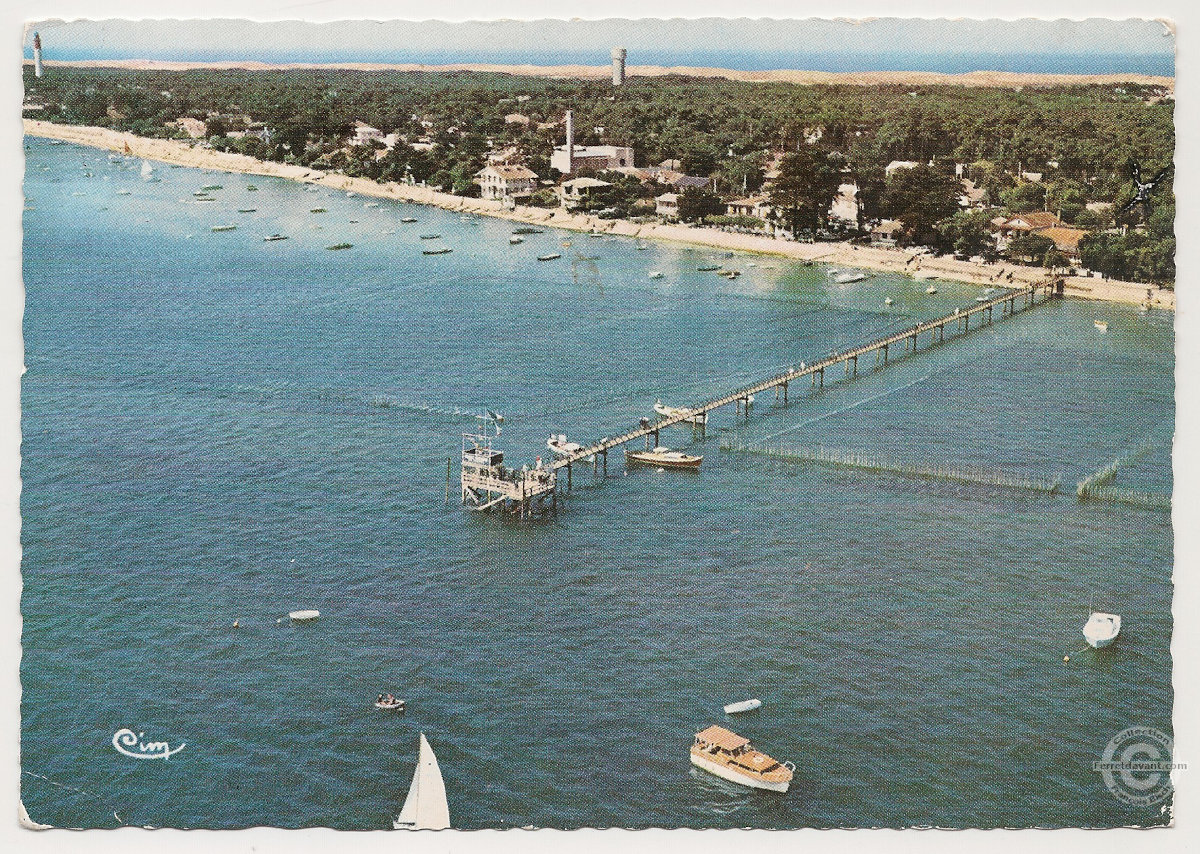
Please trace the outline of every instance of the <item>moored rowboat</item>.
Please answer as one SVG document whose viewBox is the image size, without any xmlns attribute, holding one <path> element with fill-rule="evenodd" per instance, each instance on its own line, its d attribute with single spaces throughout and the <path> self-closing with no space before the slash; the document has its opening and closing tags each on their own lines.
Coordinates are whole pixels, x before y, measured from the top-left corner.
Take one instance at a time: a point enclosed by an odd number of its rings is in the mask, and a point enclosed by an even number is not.
<svg viewBox="0 0 1200 854">
<path fill-rule="evenodd" d="M 628 462 L 656 466 L 664 468 L 689 469 L 693 470 L 698 469 L 702 461 L 702 456 L 696 455 L 689 455 L 660 446 L 652 450 L 642 451 L 626 451 L 625 455 Z"/>
</svg>

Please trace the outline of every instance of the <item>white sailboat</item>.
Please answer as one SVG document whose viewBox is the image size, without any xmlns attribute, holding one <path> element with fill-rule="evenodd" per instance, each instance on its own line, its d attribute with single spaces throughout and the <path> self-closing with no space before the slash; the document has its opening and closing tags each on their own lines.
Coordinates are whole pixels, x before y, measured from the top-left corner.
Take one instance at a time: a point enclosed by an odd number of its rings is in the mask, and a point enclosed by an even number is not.
<svg viewBox="0 0 1200 854">
<path fill-rule="evenodd" d="M 419 756 L 408 794 L 400 813 L 393 823 L 394 829 L 424 829 L 437 830 L 450 828 L 450 822 L 444 782 L 436 757 L 423 732 L 420 736 Z"/>
</svg>

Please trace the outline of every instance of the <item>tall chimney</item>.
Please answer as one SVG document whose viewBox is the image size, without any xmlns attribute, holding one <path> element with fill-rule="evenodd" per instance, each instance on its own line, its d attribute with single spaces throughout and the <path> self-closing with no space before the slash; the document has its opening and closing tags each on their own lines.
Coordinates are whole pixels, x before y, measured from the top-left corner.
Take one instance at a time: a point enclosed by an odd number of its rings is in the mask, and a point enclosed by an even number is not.
<svg viewBox="0 0 1200 854">
<path fill-rule="evenodd" d="M 42 78 L 44 71 L 42 62 L 40 34 L 35 31 L 33 39 L 34 68 L 35 78 Z"/>
<path fill-rule="evenodd" d="M 612 86 L 617 87 L 622 86 L 625 81 L 625 64 L 627 53 L 626 49 L 622 47 L 615 47 L 611 49 L 612 71 Z"/>
<path fill-rule="evenodd" d="M 573 124 L 573 115 L 571 110 L 567 110 L 565 114 L 566 136 L 567 174 L 573 174 L 573 159 L 574 147 Z"/>
</svg>

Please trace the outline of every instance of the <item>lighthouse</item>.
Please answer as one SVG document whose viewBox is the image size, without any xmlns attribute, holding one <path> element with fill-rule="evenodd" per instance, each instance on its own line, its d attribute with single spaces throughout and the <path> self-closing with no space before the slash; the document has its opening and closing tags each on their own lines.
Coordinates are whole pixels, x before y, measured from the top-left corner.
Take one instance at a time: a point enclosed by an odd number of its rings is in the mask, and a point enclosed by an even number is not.
<svg viewBox="0 0 1200 854">
<path fill-rule="evenodd" d="M 611 51 L 612 71 L 612 86 L 617 87 L 622 86 L 625 81 L 625 64 L 627 53 L 626 49 L 622 47 L 613 47 Z"/>
<path fill-rule="evenodd" d="M 42 61 L 40 34 L 35 31 L 33 39 L 34 73 L 36 78 L 42 78 L 44 71 Z"/>
</svg>

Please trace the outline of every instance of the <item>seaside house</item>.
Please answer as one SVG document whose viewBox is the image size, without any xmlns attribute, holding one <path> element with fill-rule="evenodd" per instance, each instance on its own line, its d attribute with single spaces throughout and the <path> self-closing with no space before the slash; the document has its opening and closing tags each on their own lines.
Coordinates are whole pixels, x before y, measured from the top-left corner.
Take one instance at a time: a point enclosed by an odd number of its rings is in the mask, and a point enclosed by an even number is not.
<svg viewBox="0 0 1200 854">
<path fill-rule="evenodd" d="M 580 177 L 563 182 L 557 190 L 563 207 L 569 210 L 577 208 L 590 197 L 593 192 L 601 188 L 613 186 L 610 182 L 588 177 Z"/>
<path fill-rule="evenodd" d="M 1066 225 L 1054 214 L 1047 211 L 1036 211 L 1014 215 L 1006 219 L 999 226 L 1000 238 L 1006 241 L 1019 234 L 1037 232 L 1041 230 Z"/>
<path fill-rule="evenodd" d="M 895 246 L 898 238 L 903 231 L 904 226 L 901 220 L 883 220 L 871 228 L 871 239 L 873 244 L 884 246 Z"/>
<path fill-rule="evenodd" d="M 481 186 L 481 196 L 486 199 L 498 200 L 513 199 L 530 195 L 537 190 L 537 175 L 526 167 L 512 164 L 489 164 L 475 174 L 475 181 Z"/>
<path fill-rule="evenodd" d="M 977 187 L 973 181 L 969 179 L 961 179 L 962 192 L 959 197 L 959 207 L 966 209 L 978 209 L 986 207 L 988 203 L 988 195 L 986 190 L 980 187 Z"/>
<path fill-rule="evenodd" d="M 486 156 L 487 162 L 492 164 L 507 163 L 513 163 L 520 159 L 520 150 L 518 146 L 512 145 L 499 150 L 489 152 Z"/>
<path fill-rule="evenodd" d="M 1068 258 L 1072 264 L 1078 266 L 1081 262 L 1079 255 L 1079 243 L 1088 233 L 1087 231 L 1066 226 L 1054 226 L 1037 231 L 1036 233 L 1052 241 L 1056 249 Z"/>
<path fill-rule="evenodd" d="M 838 189 L 838 194 L 834 199 L 830 207 L 829 216 L 831 220 L 837 220 L 857 226 L 859 214 L 857 197 L 858 187 L 856 183 L 842 183 Z"/>
<path fill-rule="evenodd" d="M 679 195 L 673 192 L 666 192 L 655 198 L 655 213 L 669 220 L 677 220 L 679 216 L 679 209 L 678 205 Z"/>
<path fill-rule="evenodd" d="M 207 124 L 202 120 L 190 117 L 179 117 L 173 124 L 182 129 L 190 138 L 195 139 L 204 138 L 207 134 Z"/>
<path fill-rule="evenodd" d="M 727 215 L 734 216 L 752 217 L 766 221 L 773 211 L 767 195 L 757 195 L 728 202 L 726 206 Z"/>
<path fill-rule="evenodd" d="M 382 141 L 384 136 L 381 130 L 375 128 L 360 121 L 354 121 L 352 145 L 364 145 L 376 140 Z"/>
</svg>

